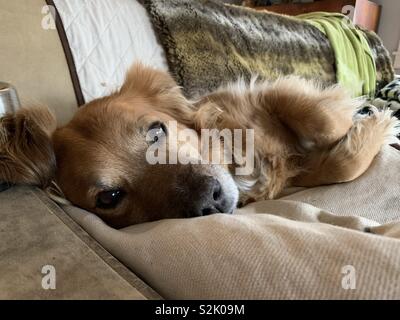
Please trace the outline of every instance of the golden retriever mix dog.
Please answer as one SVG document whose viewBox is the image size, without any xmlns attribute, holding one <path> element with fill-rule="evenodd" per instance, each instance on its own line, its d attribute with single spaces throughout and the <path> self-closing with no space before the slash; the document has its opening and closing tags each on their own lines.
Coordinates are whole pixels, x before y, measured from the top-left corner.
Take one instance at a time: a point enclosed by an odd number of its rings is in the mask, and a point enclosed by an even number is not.
<svg viewBox="0 0 400 320">
<path fill-rule="evenodd" d="M 3 116 L 0 123 L 0 181 L 16 184 L 28 184 L 47 188 L 54 180 L 65 197 L 73 204 L 95 213 L 112 226 L 118 227 L 166 218 L 195 217 L 219 212 L 230 213 L 238 204 L 239 199 L 244 203 L 265 199 L 274 199 L 286 186 L 313 186 L 351 181 L 365 172 L 383 144 L 396 135 L 398 121 L 387 111 L 379 112 L 373 108 L 368 116 L 353 117 L 360 102 L 350 98 L 346 91 L 337 86 L 323 89 L 311 82 L 295 77 L 282 78 L 273 83 L 253 80 L 248 86 L 241 80 L 193 102 L 186 99 L 170 75 L 136 63 L 129 72 L 121 89 L 109 96 L 94 100 L 79 109 L 74 117 L 66 126 L 56 129 L 56 121 L 47 108 L 39 107 L 19 110 L 16 114 Z M 156 143 L 163 143 L 165 147 L 157 152 L 178 152 L 183 143 L 177 136 L 189 128 L 200 134 L 203 129 L 254 130 L 254 170 L 247 175 L 235 175 L 234 164 L 175 163 L 149 163 L 146 153 Z M 177 121 L 176 130 L 169 126 Z M 174 138 L 179 143 L 171 144 Z M 193 150 L 200 147 L 192 144 Z M 239 150 L 231 150 L 235 155 Z"/>
</svg>

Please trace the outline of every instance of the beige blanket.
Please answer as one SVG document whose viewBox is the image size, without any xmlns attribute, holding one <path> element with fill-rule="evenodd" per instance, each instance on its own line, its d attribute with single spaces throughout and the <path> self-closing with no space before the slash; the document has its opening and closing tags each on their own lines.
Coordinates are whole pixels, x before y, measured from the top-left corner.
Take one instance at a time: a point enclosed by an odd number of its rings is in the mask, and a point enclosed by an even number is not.
<svg viewBox="0 0 400 320">
<path fill-rule="evenodd" d="M 178 299 L 400 299 L 400 224 L 394 221 L 400 218 L 400 152 L 387 146 L 376 159 L 368 172 L 352 183 L 314 188 L 295 192 L 279 200 L 259 202 L 236 211 L 234 215 L 221 214 L 198 218 L 167 220 L 133 226 L 119 230 L 110 228 L 94 215 L 73 207 L 65 208 L 75 220 L 79 223 L 107 249 L 146 281 L 165 298 Z M 384 225 L 379 224 L 390 221 L 394 222 Z"/>
</svg>

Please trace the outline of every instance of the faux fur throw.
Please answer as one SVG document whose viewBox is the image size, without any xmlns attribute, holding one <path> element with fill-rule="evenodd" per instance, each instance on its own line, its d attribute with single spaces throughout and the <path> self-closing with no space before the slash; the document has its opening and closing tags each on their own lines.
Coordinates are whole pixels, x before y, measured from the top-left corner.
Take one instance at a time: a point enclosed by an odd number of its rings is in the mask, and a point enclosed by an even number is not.
<svg viewBox="0 0 400 320">
<path fill-rule="evenodd" d="M 316 79 L 327 85 L 337 83 L 334 51 L 327 37 L 316 27 L 297 18 L 228 5 L 212 0 L 143 0 L 161 42 L 165 49 L 170 69 L 187 96 L 194 97 L 210 92 L 227 82 L 234 81 L 239 77 L 249 80 L 252 74 L 257 74 L 264 79 L 273 80 L 282 75 L 296 74 L 309 79 Z M 393 79 L 394 73 L 388 53 L 375 33 L 364 31 L 371 49 L 376 65 L 377 91 Z"/>
</svg>

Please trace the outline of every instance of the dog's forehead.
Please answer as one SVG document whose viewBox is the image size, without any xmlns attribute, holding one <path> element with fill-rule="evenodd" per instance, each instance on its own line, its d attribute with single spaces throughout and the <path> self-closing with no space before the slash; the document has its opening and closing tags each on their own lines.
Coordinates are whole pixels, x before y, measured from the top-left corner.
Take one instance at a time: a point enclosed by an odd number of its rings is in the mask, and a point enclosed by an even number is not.
<svg viewBox="0 0 400 320">
<path fill-rule="evenodd" d="M 151 97 L 146 97 L 138 95 L 133 95 L 131 96 L 110 96 L 94 100 L 80 108 L 72 120 L 68 125 L 82 131 L 88 130 L 92 130 L 96 131 L 100 126 L 104 129 L 118 129 L 125 123 L 137 124 L 139 125 L 146 121 L 159 120 L 163 121 L 174 120 L 170 116 L 163 112 L 163 102 Z"/>
<path fill-rule="evenodd" d="M 104 138 L 92 139 L 83 136 L 74 130 L 69 129 L 63 131 L 56 141 L 55 147 L 57 162 L 57 181 L 65 188 L 72 192 L 78 187 L 85 193 L 93 188 L 96 190 L 104 186 L 112 187 L 120 184 L 122 178 L 126 178 L 132 175 L 132 163 L 140 163 L 137 159 L 142 152 L 133 149 L 138 148 L 138 144 L 133 144 L 133 147 L 129 147 L 125 141 L 113 139 L 109 139 L 105 140 Z"/>
<path fill-rule="evenodd" d="M 109 115 L 100 113 L 93 117 L 84 119 L 83 117 L 77 121 L 73 121 L 66 126 L 60 129 L 54 134 L 53 139 L 57 161 L 59 174 L 65 177 L 78 175 L 85 176 L 85 180 L 96 181 L 98 176 L 110 176 L 115 177 L 127 172 L 127 168 L 132 162 L 139 163 L 143 161 L 147 144 L 141 122 L 141 117 L 118 116 L 118 111 Z"/>
</svg>

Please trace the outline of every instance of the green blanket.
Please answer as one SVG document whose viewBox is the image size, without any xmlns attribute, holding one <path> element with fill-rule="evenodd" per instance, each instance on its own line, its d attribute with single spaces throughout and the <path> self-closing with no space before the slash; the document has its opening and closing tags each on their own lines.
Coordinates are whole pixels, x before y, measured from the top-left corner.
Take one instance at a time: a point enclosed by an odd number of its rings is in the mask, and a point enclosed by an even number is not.
<svg viewBox="0 0 400 320">
<path fill-rule="evenodd" d="M 312 24 L 325 34 L 329 40 L 335 54 L 337 81 L 350 90 L 355 97 L 363 95 L 373 96 L 375 92 L 376 72 L 375 62 L 371 50 L 364 33 L 357 28 L 346 16 L 337 13 L 315 12 L 314 13 L 304 14 L 297 17 Z"/>
</svg>

